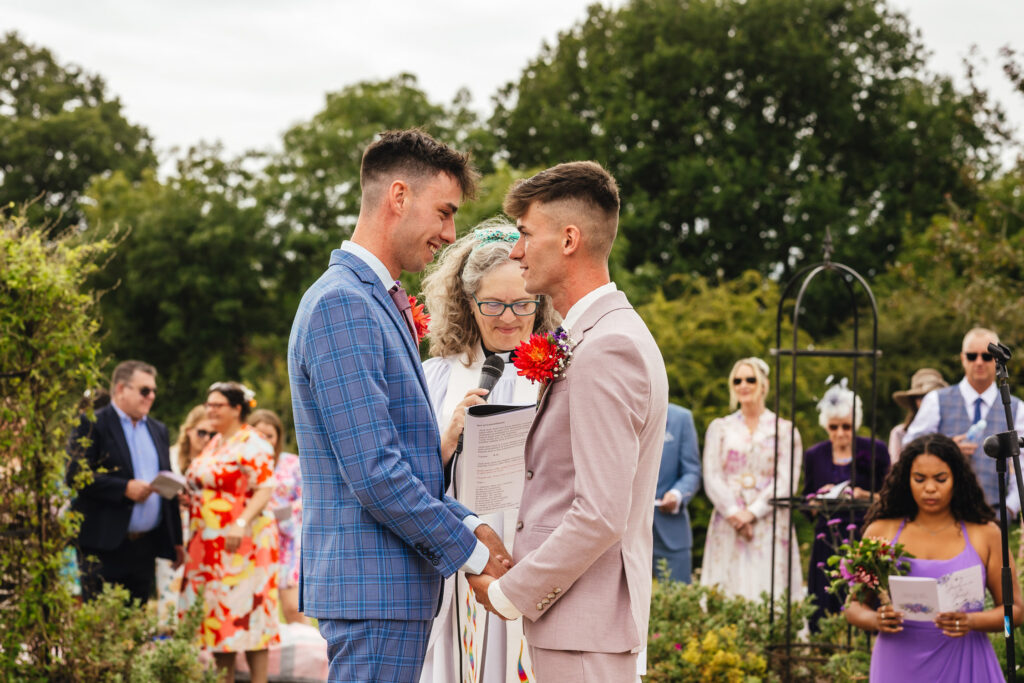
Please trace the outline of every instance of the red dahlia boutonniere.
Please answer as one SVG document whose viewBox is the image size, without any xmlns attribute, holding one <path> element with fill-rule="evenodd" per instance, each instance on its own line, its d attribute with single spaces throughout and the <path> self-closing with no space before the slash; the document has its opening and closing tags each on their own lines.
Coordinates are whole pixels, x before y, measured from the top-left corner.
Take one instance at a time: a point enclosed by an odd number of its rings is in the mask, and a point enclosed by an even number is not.
<svg viewBox="0 0 1024 683">
<path fill-rule="evenodd" d="M 418 304 L 415 296 L 409 295 L 409 301 L 410 305 L 418 342 L 421 342 L 427 334 L 429 329 L 430 317 L 426 312 L 423 304 Z"/>
<path fill-rule="evenodd" d="M 563 377 L 571 359 L 572 353 L 569 337 L 560 326 L 553 332 L 542 335 L 534 334 L 516 347 L 514 364 L 519 375 L 545 386 L 555 379 Z"/>
</svg>

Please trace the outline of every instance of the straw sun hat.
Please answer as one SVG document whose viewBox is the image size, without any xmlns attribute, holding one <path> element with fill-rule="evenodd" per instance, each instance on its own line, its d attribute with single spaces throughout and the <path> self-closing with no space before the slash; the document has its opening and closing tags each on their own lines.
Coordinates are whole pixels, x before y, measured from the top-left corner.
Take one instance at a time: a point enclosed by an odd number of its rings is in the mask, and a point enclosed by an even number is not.
<svg viewBox="0 0 1024 683">
<path fill-rule="evenodd" d="M 949 386 L 939 371 L 931 368 L 921 368 L 914 373 L 911 379 L 911 386 L 909 390 L 897 391 L 892 394 L 893 398 L 899 405 L 908 410 L 914 410 L 914 399 L 920 398 L 931 391 Z"/>
</svg>

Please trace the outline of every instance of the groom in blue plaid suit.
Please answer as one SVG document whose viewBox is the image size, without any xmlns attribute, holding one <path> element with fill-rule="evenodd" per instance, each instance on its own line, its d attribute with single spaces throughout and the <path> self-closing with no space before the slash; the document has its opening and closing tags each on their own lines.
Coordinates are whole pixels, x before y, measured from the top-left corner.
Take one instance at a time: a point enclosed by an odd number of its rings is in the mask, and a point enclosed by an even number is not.
<svg viewBox="0 0 1024 683">
<path fill-rule="evenodd" d="M 417 682 L 444 578 L 458 571 L 503 575 L 509 556 L 495 533 L 463 506 L 445 495 L 437 422 L 428 395 L 406 293 L 395 282 L 401 271 L 420 272 L 442 246 L 455 240 L 454 215 L 464 197 L 472 194 L 477 177 L 467 158 L 418 130 L 386 132 L 364 152 L 361 169 L 362 206 L 352 238 L 332 253 L 328 270 L 305 293 L 293 323 L 287 356 L 303 484 L 300 589 L 300 609 L 319 620 L 320 633 L 328 640 L 331 682 Z"/>
</svg>

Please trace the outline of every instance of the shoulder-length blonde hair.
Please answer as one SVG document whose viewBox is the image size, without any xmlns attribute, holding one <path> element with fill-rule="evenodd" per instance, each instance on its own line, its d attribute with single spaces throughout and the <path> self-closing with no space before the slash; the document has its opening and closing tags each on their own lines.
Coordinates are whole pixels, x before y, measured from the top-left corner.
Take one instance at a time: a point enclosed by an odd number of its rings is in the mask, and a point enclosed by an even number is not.
<svg viewBox="0 0 1024 683">
<path fill-rule="evenodd" d="M 730 410 L 735 410 L 739 403 L 735 388 L 733 381 L 740 367 L 745 366 L 750 367 L 754 373 L 756 380 L 756 384 L 760 392 L 760 397 L 763 401 L 767 395 L 769 390 L 769 384 L 768 375 L 770 370 L 768 364 L 760 358 L 754 357 L 748 357 L 736 361 L 729 374 L 728 381 L 728 385 L 730 405 Z"/>
<path fill-rule="evenodd" d="M 431 317 L 429 332 L 430 343 L 429 352 L 431 356 L 447 357 L 469 352 L 482 340 L 472 311 L 473 297 L 479 289 L 482 279 L 493 270 L 508 263 L 514 263 L 509 257 L 514 243 L 502 240 L 480 242 L 476 231 L 481 229 L 509 233 L 516 232 L 515 225 L 500 219 L 490 219 L 457 241 L 444 251 L 436 265 L 423 280 L 422 289 L 427 309 Z M 538 295 L 540 301 L 535 316 L 533 332 L 553 330 L 561 321 L 548 296 Z"/>
<path fill-rule="evenodd" d="M 188 433 L 192 429 L 201 421 L 207 418 L 206 409 L 204 405 L 197 405 L 192 408 L 187 415 L 185 421 L 180 427 L 176 444 L 178 450 L 177 457 L 179 469 L 183 473 L 187 470 L 190 463 L 198 453 L 193 453 Z"/>
</svg>

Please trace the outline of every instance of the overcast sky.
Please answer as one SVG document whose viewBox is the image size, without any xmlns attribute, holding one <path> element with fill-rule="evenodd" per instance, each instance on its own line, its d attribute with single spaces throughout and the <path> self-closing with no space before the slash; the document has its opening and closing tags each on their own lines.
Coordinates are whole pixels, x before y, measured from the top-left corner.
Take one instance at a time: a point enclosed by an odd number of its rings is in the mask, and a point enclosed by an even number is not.
<svg viewBox="0 0 1024 683">
<path fill-rule="evenodd" d="M 90 0 L 0 0 L 0 32 L 16 30 L 29 42 L 52 49 L 61 63 L 73 62 L 105 77 L 110 91 L 121 98 L 128 118 L 149 128 L 160 150 L 220 139 L 231 152 L 276 146 L 283 131 L 323 109 L 325 94 L 361 80 L 386 78 L 405 70 L 417 75 L 420 85 L 435 102 L 449 102 L 459 87 L 469 87 L 477 110 L 490 112 L 490 99 L 497 89 L 517 76 L 542 45 L 584 17 L 589 0 L 520 0 L 512 4 L 471 0 L 386 1 L 314 0 Z M 989 63 L 982 73 L 982 84 L 1004 104 L 1018 128 L 1024 123 L 1024 96 L 1014 93 L 998 69 L 997 48 L 1008 43 L 1023 51 L 1024 3 L 1017 0 L 893 0 L 893 6 L 906 10 L 934 55 L 929 65 L 937 72 L 961 74 L 960 60 L 975 43 Z"/>
</svg>

